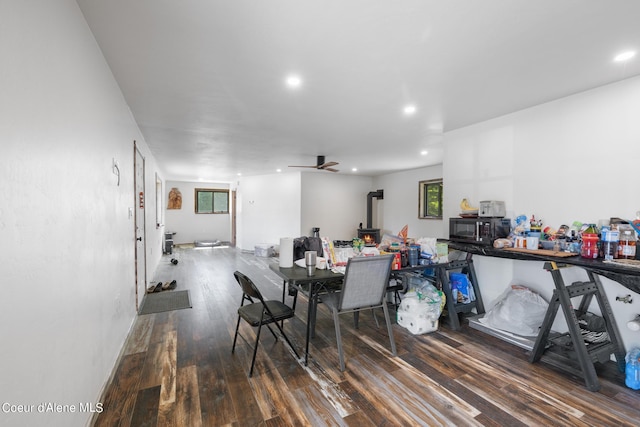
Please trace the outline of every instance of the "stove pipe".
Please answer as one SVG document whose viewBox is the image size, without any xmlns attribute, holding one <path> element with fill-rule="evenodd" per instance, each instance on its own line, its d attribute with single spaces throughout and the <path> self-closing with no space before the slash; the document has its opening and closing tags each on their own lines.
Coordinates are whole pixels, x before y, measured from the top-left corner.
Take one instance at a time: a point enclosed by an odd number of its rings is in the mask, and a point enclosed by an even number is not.
<svg viewBox="0 0 640 427">
<path fill-rule="evenodd" d="M 383 190 L 381 189 L 376 190 L 378 191 L 373 191 L 368 193 L 367 198 L 367 227 L 368 229 L 372 228 L 372 200 L 374 197 L 379 200 L 383 199 Z"/>
</svg>

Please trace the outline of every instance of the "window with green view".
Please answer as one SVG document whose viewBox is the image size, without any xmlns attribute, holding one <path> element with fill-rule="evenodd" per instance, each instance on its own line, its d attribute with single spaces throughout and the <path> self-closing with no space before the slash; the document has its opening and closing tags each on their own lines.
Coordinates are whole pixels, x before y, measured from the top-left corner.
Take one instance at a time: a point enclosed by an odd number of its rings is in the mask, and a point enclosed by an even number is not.
<svg viewBox="0 0 640 427">
<path fill-rule="evenodd" d="M 224 214 L 229 213 L 229 190 L 195 188 L 195 213 L 200 214 Z"/>
<path fill-rule="evenodd" d="M 424 219 L 442 219 L 443 189 L 443 179 L 435 179 L 433 180 L 419 181 L 419 218 Z"/>
</svg>

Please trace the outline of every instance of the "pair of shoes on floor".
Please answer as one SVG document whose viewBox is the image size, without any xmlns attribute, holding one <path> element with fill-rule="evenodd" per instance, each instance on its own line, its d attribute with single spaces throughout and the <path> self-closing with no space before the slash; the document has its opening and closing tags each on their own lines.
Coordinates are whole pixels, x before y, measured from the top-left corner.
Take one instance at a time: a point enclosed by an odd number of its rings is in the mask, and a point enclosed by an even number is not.
<svg viewBox="0 0 640 427">
<path fill-rule="evenodd" d="M 172 257 L 171 262 L 173 265 L 177 265 L 178 264 L 178 260 L 174 258 L 173 259 Z"/>
<path fill-rule="evenodd" d="M 158 292 L 162 290 L 163 283 L 161 282 L 156 283 L 158 284 L 153 284 L 148 287 L 147 289 L 147 293 L 151 293 Z"/>
<path fill-rule="evenodd" d="M 172 290 L 176 288 L 177 286 L 177 281 L 175 280 L 170 281 L 172 282 L 165 282 L 162 286 L 162 290 Z"/>
<path fill-rule="evenodd" d="M 147 289 L 147 293 L 153 293 L 160 292 L 166 290 L 172 290 L 176 288 L 177 286 L 177 280 L 172 280 L 174 281 L 162 283 L 164 282 L 159 282 L 155 284 L 150 285 Z"/>
</svg>

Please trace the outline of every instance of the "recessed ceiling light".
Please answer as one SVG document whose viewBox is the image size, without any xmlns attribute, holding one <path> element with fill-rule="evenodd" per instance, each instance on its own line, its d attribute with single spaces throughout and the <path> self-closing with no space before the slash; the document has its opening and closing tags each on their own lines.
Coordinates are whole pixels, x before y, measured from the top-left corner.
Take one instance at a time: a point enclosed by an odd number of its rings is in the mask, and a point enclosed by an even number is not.
<svg viewBox="0 0 640 427">
<path fill-rule="evenodd" d="M 415 114 L 417 110 L 416 106 L 412 104 L 408 105 L 406 105 L 403 110 L 404 114 L 409 116 Z"/>
<path fill-rule="evenodd" d="M 424 156 L 428 154 L 428 151 L 426 150 L 424 150 L 419 153 Z"/>
<path fill-rule="evenodd" d="M 242 175 L 239 171 L 237 174 L 237 176 L 241 176 Z"/>
<path fill-rule="evenodd" d="M 276 168 L 276 172 L 280 173 L 282 171 L 279 167 L 277 170 Z"/>
<path fill-rule="evenodd" d="M 615 62 L 621 62 L 626 61 L 634 57 L 636 53 L 635 51 L 627 51 L 617 55 L 614 59 Z"/>
<path fill-rule="evenodd" d="M 358 170 L 358 169 L 354 167 L 353 169 L 352 167 L 352 172 L 357 172 Z"/>
<path fill-rule="evenodd" d="M 292 89 L 296 89 L 300 87 L 302 84 L 302 80 L 300 76 L 294 74 L 287 76 L 287 77 L 285 81 L 287 86 Z"/>
</svg>

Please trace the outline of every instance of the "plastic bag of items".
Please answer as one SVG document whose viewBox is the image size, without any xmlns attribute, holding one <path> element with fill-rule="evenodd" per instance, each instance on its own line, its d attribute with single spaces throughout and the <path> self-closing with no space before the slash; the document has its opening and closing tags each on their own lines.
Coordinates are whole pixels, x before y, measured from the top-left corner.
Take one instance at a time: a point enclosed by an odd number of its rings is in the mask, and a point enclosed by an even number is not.
<svg viewBox="0 0 640 427">
<path fill-rule="evenodd" d="M 549 304 L 538 294 L 523 286 L 517 285 L 512 285 L 502 296 L 496 304 L 478 321 L 491 327 L 523 336 L 537 336 L 540 327 L 544 319 Z"/>
<path fill-rule="evenodd" d="M 447 243 L 438 243 L 436 238 L 426 237 L 421 237 L 416 240 L 416 244 L 420 245 L 420 258 L 427 259 L 429 260 L 429 264 L 434 264 L 445 263 L 449 262 L 448 257 L 448 247 Z"/>
<path fill-rule="evenodd" d="M 467 275 L 463 273 L 450 273 L 449 277 L 453 300 L 457 303 L 467 304 L 476 300 L 475 293 L 472 284 L 471 284 Z"/>
<path fill-rule="evenodd" d="M 442 311 L 445 301 L 445 297 L 443 293 L 435 288 L 427 279 L 421 278 L 411 278 L 409 284 L 409 291 L 405 294 L 397 311 L 397 323 L 401 326 L 409 330 L 412 334 L 417 335 L 437 330 L 438 326 L 438 320 Z"/>
</svg>

